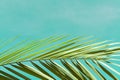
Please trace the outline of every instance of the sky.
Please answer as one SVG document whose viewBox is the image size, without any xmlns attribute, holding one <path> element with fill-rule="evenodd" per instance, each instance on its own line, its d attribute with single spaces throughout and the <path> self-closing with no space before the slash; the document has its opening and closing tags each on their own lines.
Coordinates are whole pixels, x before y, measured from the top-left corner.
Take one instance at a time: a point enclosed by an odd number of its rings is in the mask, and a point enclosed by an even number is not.
<svg viewBox="0 0 120 80">
<path fill-rule="evenodd" d="M 19 35 L 19 34 L 23 36 L 49 36 L 55 34 L 59 35 L 62 34 L 67 34 L 80 36 L 83 35 L 87 36 L 91 36 L 91 35 L 96 37 L 105 39 L 114 40 L 120 41 L 119 33 L 120 29 L 120 4 L 119 6 L 120 1 L 118 0 L 0 0 L 0 30 L 1 34 L 0 36 L 5 37 Z"/>
<path fill-rule="evenodd" d="M 120 0 L 0 0 L 0 38 L 8 37 L 12 37 L 18 35 L 22 35 L 22 37 L 46 37 L 52 35 L 65 35 L 70 34 L 68 35 L 87 36 L 94 36 L 95 38 L 99 38 L 103 40 L 107 40 L 120 41 L 120 34 L 119 36 L 120 30 Z"/>
</svg>

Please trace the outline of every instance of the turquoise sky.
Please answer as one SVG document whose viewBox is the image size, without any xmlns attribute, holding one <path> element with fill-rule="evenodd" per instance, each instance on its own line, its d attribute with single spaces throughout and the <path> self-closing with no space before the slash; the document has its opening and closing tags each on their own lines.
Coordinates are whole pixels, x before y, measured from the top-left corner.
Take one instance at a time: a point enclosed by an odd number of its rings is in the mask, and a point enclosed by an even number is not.
<svg viewBox="0 0 120 80">
<path fill-rule="evenodd" d="M 20 35 L 21 35 L 24 37 L 41 37 L 41 36 L 45 37 L 56 34 L 56 35 L 65 34 L 75 35 L 79 36 L 83 35 L 88 36 L 94 36 L 95 38 L 99 38 L 104 40 L 108 39 L 106 40 L 120 41 L 120 34 L 119 36 L 120 30 L 120 0 L 0 0 L 0 37 L 4 38 L 5 37 Z"/>
<path fill-rule="evenodd" d="M 107 39 L 120 41 L 119 33 L 120 29 L 120 0 L 0 0 L 0 31 L 1 35 L 0 36 L 13 36 L 19 34 L 23 35 L 24 36 L 47 36 L 55 34 L 64 34 L 85 35 L 89 36 L 90 35 L 94 35 L 95 37 Z"/>
</svg>

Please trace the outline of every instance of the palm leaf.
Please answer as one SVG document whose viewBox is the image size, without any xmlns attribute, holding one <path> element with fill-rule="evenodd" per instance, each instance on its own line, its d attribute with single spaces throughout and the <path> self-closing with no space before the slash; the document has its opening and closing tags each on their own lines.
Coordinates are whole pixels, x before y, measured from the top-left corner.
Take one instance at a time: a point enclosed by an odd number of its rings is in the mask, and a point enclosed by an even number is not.
<svg viewBox="0 0 120 80">
<path fill-rule="evenodd" d="M 117 67 L 120 67 L 120 65 L 110 60 L 115 60 L 116 57 L 114 56 L 119 55 L 120 47 L 116 47 L 118 46 L 116 45 L 120 43 L 107 43 L 110 41 L 95 42 L 95 40 L 89 40 L 89 37 L 86 38 L 82 37 L 77 37 L 72 39 L 68 39 L 67 36 L 59 36 L 57 37 L 51 37 L 44 39 L 39 39 L 28 41 L 28 39 L 20 41 L 15 43 L 15 40 L 20 38 L 16 37 L 7 41 L 3 41 L 1 44 L 0 63 L 1 67 L 0 72 L 0 78 L 4 80 L 12 80 L 10 79 L 17 80 L 22 79 L 29 80 L 31 79 L 29 76 L 35 77 L 39 79 L 48 80 L 62 79 L 65 80 L 86 80 L 88 79 L 93 80 L 97 80 L 97 78 L 104 80 L 108 78 L 102 74 L 104 73 L 110 77 L 111 78 L 116 80 L 119 78 L 115 75 L 111 73 L 113 72 L 118 75 L 120 75 L 120 73 L 110 65 L 113 65 Z M 5 47 L 9 45 L 11 47 L 7 48 Z M 107 70 L 110 69 L 111 71 Z M 1 70 L 4 69 L 6 70 Z M 12 43 L 12 47 L 11 45 Z M 102 69 L 102 73 L 101 71 Z"/>
</svg>

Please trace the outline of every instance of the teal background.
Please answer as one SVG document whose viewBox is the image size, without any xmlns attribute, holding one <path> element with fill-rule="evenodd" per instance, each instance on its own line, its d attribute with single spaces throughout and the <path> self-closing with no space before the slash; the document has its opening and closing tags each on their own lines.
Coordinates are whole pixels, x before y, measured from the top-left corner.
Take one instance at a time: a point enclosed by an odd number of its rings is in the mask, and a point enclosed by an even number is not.
<svg viewBox="0 0 120 80">
<path fill-rule="evenodd" d="M 120 35 L 119 37 L 120 27 L 120 0 L 0 0 L 0 37 L 2 38 L 6 37 L 10 37 L 18 35 L 22 35 L 22 37 L 45 37 L 56 34 L 57 35 L 63 34 L 67 34 L 81 36 L 81 35 L 88 36 L 94 36 L 95 38 L 99 38 L 103 40 L 107 40 L 120 41 Z"/>
<path fill-rule="evenodd" d="M 0 36 L 12 36 L 20 34 L 24 36 L 47 36 L 55 34 L 61 34 L 88 35 L 92 35 L 99 38 L 110 39 L 119 41 L 120 21 L 120 1 L 118 0 L 0 0 Z"/>
</svg>

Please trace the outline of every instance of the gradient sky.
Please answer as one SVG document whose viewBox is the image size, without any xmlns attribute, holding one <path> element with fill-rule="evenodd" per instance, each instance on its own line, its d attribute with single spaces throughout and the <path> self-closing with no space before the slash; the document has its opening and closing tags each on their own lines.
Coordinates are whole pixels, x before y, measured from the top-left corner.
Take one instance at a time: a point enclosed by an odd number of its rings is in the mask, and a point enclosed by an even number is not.
<svg viewBox="0 0 120 80">
<path fill-rule="evenodd" d="M 47 36 L 55 34 L 62 34 L 89 35 L 87 36 L 92 35 L 99 38 L 109 39 L 116 40 L 120 39 L 119 35 L 120 27 L 120 0 L 0 0 L 0 31 L 1 35 L 0 36 L 13 36 L 19 34 L 23 35 L 24 36 Z"/>
</svg>

